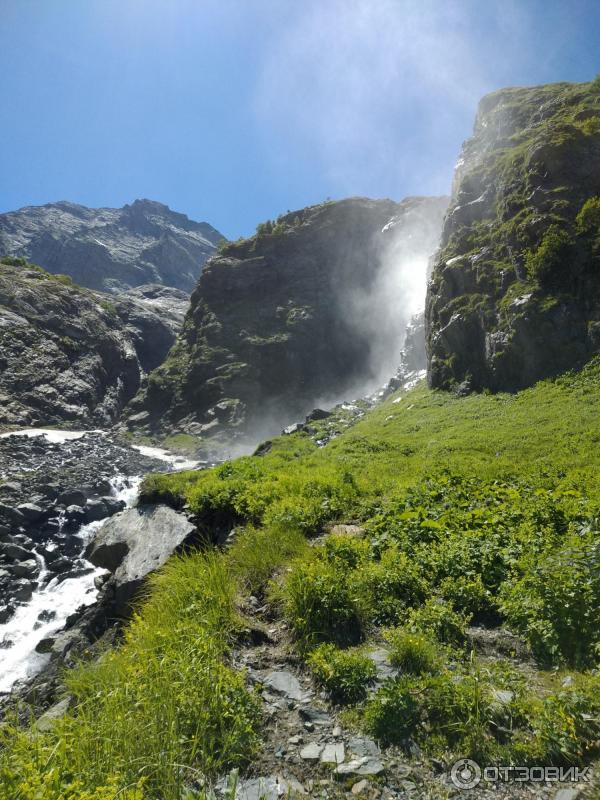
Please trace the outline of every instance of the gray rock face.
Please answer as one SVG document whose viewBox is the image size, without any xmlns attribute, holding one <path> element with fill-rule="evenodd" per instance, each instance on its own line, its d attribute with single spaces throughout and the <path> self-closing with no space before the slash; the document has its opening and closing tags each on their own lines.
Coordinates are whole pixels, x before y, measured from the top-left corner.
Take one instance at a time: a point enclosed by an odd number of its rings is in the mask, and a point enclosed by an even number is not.
<svg viewBox="0 0 600 800">
<path fill-rule="evenodd" d="M 80 286 L 107 291 L 122 290 L 151 283 L 158 283 L 192 292 L 205 260 L 214 253 L 222 235 L 208 223 L 193 221 L 160 203 L 148 200 L 137 200 L 121 209 L 93 209 L 67 202 L 60 202 L 38 207 L 29 207 L 0 215 L 0 254 L 21 256 L 51 272 L 70 275 Z"/>
<path fill-rule="evenodd" d="M 377 379 L 383 350 L 392 348 L 392 358 L 397 364 L 401 338 L 390 337 L 388 320 L 402 319 L 401 298 L 395 305 L 384 288 L 398 258 L 404 258 L 408 250 L 400 245 L 413 237 L 420 247 L 435 249 L 446 203 L 446 198 L 409 198 L 402 202 L 352 198 L 338 202 L 321 204 L 282 216 L 274 227 L 260 228 L 255 237 L 230 244 L 207 263 L 194 293 L 183 331 L 163 365 L 149 376 L 148 387 L 131 405 L 132 427 L 139 427 L 139 413 L 148 413 L 144 420 L 150 429 L 176 429 L 205 439 L 265 438 L 315 408 L 318 402 L 358 392 Z"/>
<path fill-rule="evenodd" d="M 600 350 L 600 256 L 593 241 L 598 229 L 583 231 L 576 219 L 587 201 L 600 195 L 600 146 L 598 96 L 592 84 L 558 84 L 528 88 L 503 89 L 481 99 L 473 136 L 464 144 L 455 175 L 453 191 L 428 292 L 426 312 L 426 338 L 430 386 L 462 392 L 485 389 L 514 391 L 530 385 L 537 380 L 578 367 Z"/>
<path fill-rule="evenodd" d="M 68 420 L 105 425 L 115 420 L 124 405 L 137 391 L 144 373 L 162 361 L 175 339 L 173 324 L 162 321 L 157 311 L 138 300 L 114 300 L 78 287 L 68 280 L 58 279 L 17 259 L 0 259 L 0 425 L 53 424 Z"/>
<path fill-rule="evenodd" d="M 127 399 L 137 390 L 140 380 L 140 367 L 131 341 L 119 334 L 120 325 L 107 309 L 103 308 L 97 298 L 31 268 L 0 264 L 0 424 L 27 425 L 38 422 L 52 423 L 70 419 L 108 421 L 114 419 Z"/>
<path fill-rule="evenodd" d="M 111 571 L 113 575 L 106 585 L 105 593 L 112 598 L 114 613 L 125 617 L 130 611 L 130 603 L 142 585 L 147 575 L 163 565 L 174 551 L 193 540 L 196 533 L 195 527 L 182 515 L 165 506 L 144 506 L 123 511 L 106 522 L 86 550 L 85 557 L 94 565 Z"/>
</svg>

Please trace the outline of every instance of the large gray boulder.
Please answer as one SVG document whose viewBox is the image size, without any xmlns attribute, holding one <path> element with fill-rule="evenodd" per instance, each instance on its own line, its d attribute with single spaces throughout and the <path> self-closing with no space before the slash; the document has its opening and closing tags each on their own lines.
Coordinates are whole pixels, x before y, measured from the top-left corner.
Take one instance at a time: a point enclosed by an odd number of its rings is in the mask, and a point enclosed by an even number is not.
<svg viewBox="0 0 600 800">
<path fill-rule="evenodd" d="M 113 573 L 105 588 L 105 597 L 116 616 L 128 616 L 131 610 L 131 603 L 147 576 L 165 563 L 172 553 L 186 544 L 192 543 L 197 534 L 195 526 L 184 516 L 165 506 L 144 506 L 123 511 L 106 522 L 86 550 L 85 557 L 94 565 L 108 570 Z"/>
</svg>

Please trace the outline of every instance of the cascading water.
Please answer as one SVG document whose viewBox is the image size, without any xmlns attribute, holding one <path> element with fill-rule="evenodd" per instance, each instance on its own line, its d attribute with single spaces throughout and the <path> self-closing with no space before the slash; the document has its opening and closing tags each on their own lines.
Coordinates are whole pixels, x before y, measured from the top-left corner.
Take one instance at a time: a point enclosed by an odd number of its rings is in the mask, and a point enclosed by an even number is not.
<svg viewBox="0 0 600 800">
<path fill-rule="evenodd" d="M 64 627 L 69 617 L 80 608 L 92 605 L 98 597 L 97 578 L 105 573 L 82 558 L 85 548 L 103 524 L 104 520 L 89 522 L 76 529 L 69 525 L 65 510 L 57 515 L 57 541 L 67 540 L 71 548 L 78 551 L 74 557 L 78 568 L 58 575 L 49 568 L 52 563 L 51 554 L 60 551 L 60 546 L 53 541 L 31 546 L 31 556 L 37 563 L 39 571 L 35 580 L 36 587 L 28 601 L 15 603 L 14 614 L 0 626 L 0 693 L 7 693 L 17 684 L 29 679 L 39 672 L 50 659 L 50 654 L 36 650 L 44 640 L 55 638 Z M 79 443 L 90 432 L 27 429 L 0 435 L 0 439 L 15 436 L 30 438 L 40 437 L 54 446 L 64 448 L 64 456 L 73 442 Z M 144 464 L 162 462 L 166 471 L 193 469 L 201 464 L 159 448 L 136 446 L 129 448 L 129 452 L 137 451 L 145 460 Z M 128 507 L 136 505 L 142 475 L 117 474 L 110 481 L 110 496 Z M 103 441 L 107 441 L 107 433 L 100 431 L 94 431 Z M 29 471 L 35 472 L 40 466 L 32 464 Z"/>
<path fill-rule="evenodd" d="M 84 574 L 63 579 L 59 576 L 51 577 L 44 557 L 35 548 L 32 552 L 41 567 L 38 579 L 39 589 L 35 591 L 27 604 L 19 606 L 11 619 L 0 627 L 0 648 L 3 642 L 10 646 L 2 648 L 0 680 L 0 692 L 8 692 L 16 682 L 26 680 L 40 671 L 49 659 L 49 655 L 36 652 L 37 645 L 63 628 L 69 616 L 82 606 L 89 606 L 95 602 L 98 592 L 95 583 L 96 577 L 103 574 L 104 570 L 96 568 L 87 562 Z M 128 508 L 136 502 L 141 477 L 129 478 L 117 477 L 114 482 L 113 496 L 118 500 L 123 500 Z M 81 527 L 76 536 L 83 541 L 82 550 L 102 525 L 104 521 L 95 521 Z M 64 526 L 64 514 L 61 519 Z"/>
</svg>

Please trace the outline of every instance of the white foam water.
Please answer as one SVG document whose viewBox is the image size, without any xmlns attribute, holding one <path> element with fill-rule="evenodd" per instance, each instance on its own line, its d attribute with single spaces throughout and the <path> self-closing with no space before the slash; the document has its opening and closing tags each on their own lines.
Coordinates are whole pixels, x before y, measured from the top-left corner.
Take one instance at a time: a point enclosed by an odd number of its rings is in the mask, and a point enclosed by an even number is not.
<svg viewBox="0 0 600 800">
<path fill-rule="evenodd" d="M 175 471 L 181 471 L 194 469 L 204 462 L 190 460 L 181 455 L 172 453 L 162 448 L 143 445 L 132 445 L 132 448 L 136 450 L 142 455 L 169 463 Z"/>
<path fill-rule="evenodd" d="M 44 584 L 44 578 L 49 575 L 43 556 L 33 551 L 41 569 L 38 581 L 41 587 L 35 591 L 27 604 L 18 606 L 16 612 L 8 622 L 0 626 L 0 645 L 7 643 L 0 650 L 0 692 L 8 693 L 15 683 L 26 680 L 39 672 L 49 660 L 49 655 L 36 653 L 36 646 L 44 639 L 52 636 L 63 628 L 69 616 L 82 606 L 89 606 L 95 602 L 98 592 L 95 586 L 95 578 L 105 572 L 85 562 L 91 571 L 87 574 L 61 581 L 56 577 Z M 131 507 L 137 499 L 141 477 L 117 476 L 112 482 L 114 496 Z M 85 545 L 91 540 L 104 521 L 96 521 L 83 526 L 76 533 L 77 537 L 83 539 Z M 52 619 L 38 618 L 42 612 L 53 612 Z"/>
<path fill-rule="evenodd" d="M 69 441 L 80 439 L 88 433 L 93 433 L 102 435 L 106 435 L 106 431 L 98 430 L 92 430 L 78 431 L 38 428 L 28 428 L 0 433 L 0 438 L 7 438 L 11 436 L 18 436 L 30 438 L 34 438 L 44 436 L 49 442 L 59 444 Z"/>
</svg>

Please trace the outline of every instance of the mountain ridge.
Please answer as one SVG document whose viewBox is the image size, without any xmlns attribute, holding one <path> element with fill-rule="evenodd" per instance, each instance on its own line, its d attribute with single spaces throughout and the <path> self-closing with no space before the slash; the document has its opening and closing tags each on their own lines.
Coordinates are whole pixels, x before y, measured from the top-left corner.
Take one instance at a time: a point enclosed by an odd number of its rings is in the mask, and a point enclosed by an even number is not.
<svg viewBox="0 0 600 800">
<path fill-rule="evenodd" d="M 93 289 L 116 292 L 147 284 L 156 283 L 192 292 L 205 260 L 216 251 L 217 244 L 225 238 L 209 223 L 197 222 L 157 201 L 139 199 L 120 208 L 91 208 L 64 200 L 39 206 L 27 206 L 15 211 L 0 214 L 0 254 L 25 258 L 52 273 L 67 273 L 80 285 Z"/>
</svg>

